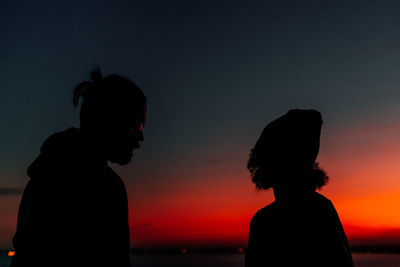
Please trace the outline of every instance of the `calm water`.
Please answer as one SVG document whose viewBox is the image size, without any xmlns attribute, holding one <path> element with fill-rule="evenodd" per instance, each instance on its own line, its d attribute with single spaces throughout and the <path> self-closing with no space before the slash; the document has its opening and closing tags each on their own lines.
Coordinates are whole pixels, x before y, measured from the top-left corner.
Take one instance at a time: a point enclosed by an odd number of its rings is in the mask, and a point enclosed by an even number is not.
<svg viewBox="0 0 400 267">
<path fill-rule="evenodd" d="M 222 266 L 229 267 L 243 267 L 244 263 L 244 259 L 243 255 L 237 254 L 209 254 L 187 255 L 164 255 L 161 254 L 157 255 L 133 255 L 134 267 L 148 267 L 169 266 L 182 267 L 186 266 L 195 267 L 218 267 Z M 353 256 L 357 267 L 400 267 L 400 255 L 386 254 L 354 253 Z M 5 267 L 9 265 L 10 257 L 0 256 L 0 267 Z"/>
</svg>

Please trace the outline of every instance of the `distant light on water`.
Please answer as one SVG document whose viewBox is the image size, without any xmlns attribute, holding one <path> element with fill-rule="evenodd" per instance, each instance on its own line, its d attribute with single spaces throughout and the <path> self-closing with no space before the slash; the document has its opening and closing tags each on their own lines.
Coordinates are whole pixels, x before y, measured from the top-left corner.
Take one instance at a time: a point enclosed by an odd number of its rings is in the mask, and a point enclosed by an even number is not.
<svg viewBox="0 0 400 267">
<path fill-rule="evenodd" d="M 11 257 L 15 255 L 15 251 L 9 251 L 8 253 L 8 257 L 9 256 Z"/>
</svg>

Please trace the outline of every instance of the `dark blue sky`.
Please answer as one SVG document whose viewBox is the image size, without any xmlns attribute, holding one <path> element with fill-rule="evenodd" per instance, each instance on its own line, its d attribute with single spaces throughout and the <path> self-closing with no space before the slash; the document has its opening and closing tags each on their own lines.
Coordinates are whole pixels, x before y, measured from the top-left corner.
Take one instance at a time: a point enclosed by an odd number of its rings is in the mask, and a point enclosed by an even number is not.
<svg viewBox="0 0 400 267">
<path fill-rule="evenodd" d="M 186 175 L 206 167 L 242 174 L 238 179 L 247 179 L 245 167 L 248 153 L 266 122 L 284 113 L 291 108 L 315 108 L 321 111 L 325 120 L 323 141 L 351 126 L 394 122 L 400 113 L 399 96 L 400 72 L 400 1 L 156 1 L 13 1 L 3 0 L 0 5 L 0 120 L 3 126 L 0 132 L 0 187 L 23 188 L 27 181 L 26 168 L 37 154 L 43 141 L 53 132 L 79 125 L 78 112 L 72 105 L 72 90 L 77 83 L 87 79 L 91 70 L 97 65 L 101 66 L 104 74 L 118 73 L 133 79 L 148 96 L 148 123 L 145 128 L 145 143 L 135 156 L 135 163 L 123 168 L 117 168 L 125 178 L 128 188 L 144 188 L 148 195 L 150 189 L 167 192 L 185 179 Z M 9 200 L 9 196 L 0 197 L 0 208 L 3 200 L 13 204 L 2 212 L 14 220 L 19 199 Z M 11 225 L 2 223 L 0 232 L 9 234 Z M 329 154 L 329 143 L 323 152 Z"/>
</svg>

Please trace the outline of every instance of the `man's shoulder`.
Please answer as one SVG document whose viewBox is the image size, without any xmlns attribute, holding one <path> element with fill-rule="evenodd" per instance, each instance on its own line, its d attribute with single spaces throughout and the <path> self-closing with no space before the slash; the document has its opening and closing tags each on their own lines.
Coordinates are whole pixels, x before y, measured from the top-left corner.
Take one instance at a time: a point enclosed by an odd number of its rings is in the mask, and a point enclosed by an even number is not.
<svg viewBox="0 0 400 267">
<path fill-rule="evenodd" d="M 106 180 L 108 185 L 112 186 L 118 190 L 119 191 L 123 190 L 122 191 L 126 192 L 126 189 L 124 181 L 122 179 L 112 168 L 107 165 L 106 168 Z"/>
</svg>

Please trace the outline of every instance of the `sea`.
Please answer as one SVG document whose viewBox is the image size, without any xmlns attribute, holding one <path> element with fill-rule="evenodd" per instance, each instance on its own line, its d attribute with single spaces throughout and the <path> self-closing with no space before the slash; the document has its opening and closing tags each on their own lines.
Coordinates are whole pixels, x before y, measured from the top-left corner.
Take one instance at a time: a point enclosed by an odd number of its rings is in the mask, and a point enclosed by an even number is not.
<svg viewBox="0 0 400 267">
<path fill-rule="evenodd" d="M 186 267 L 244 267 L 244 254 L 175 254 L 140 254 L 138 255 L 132 255 L 133 267 L 156 267 L 163 266 Z M 400 255 L 398 254 L 359 253 L 353 253 L 353 257 L 356 267 L 400 267 Z M 8 267 L 12 258 L 8 256 L 0 256 L 0 267 Z"/>
</svg>

